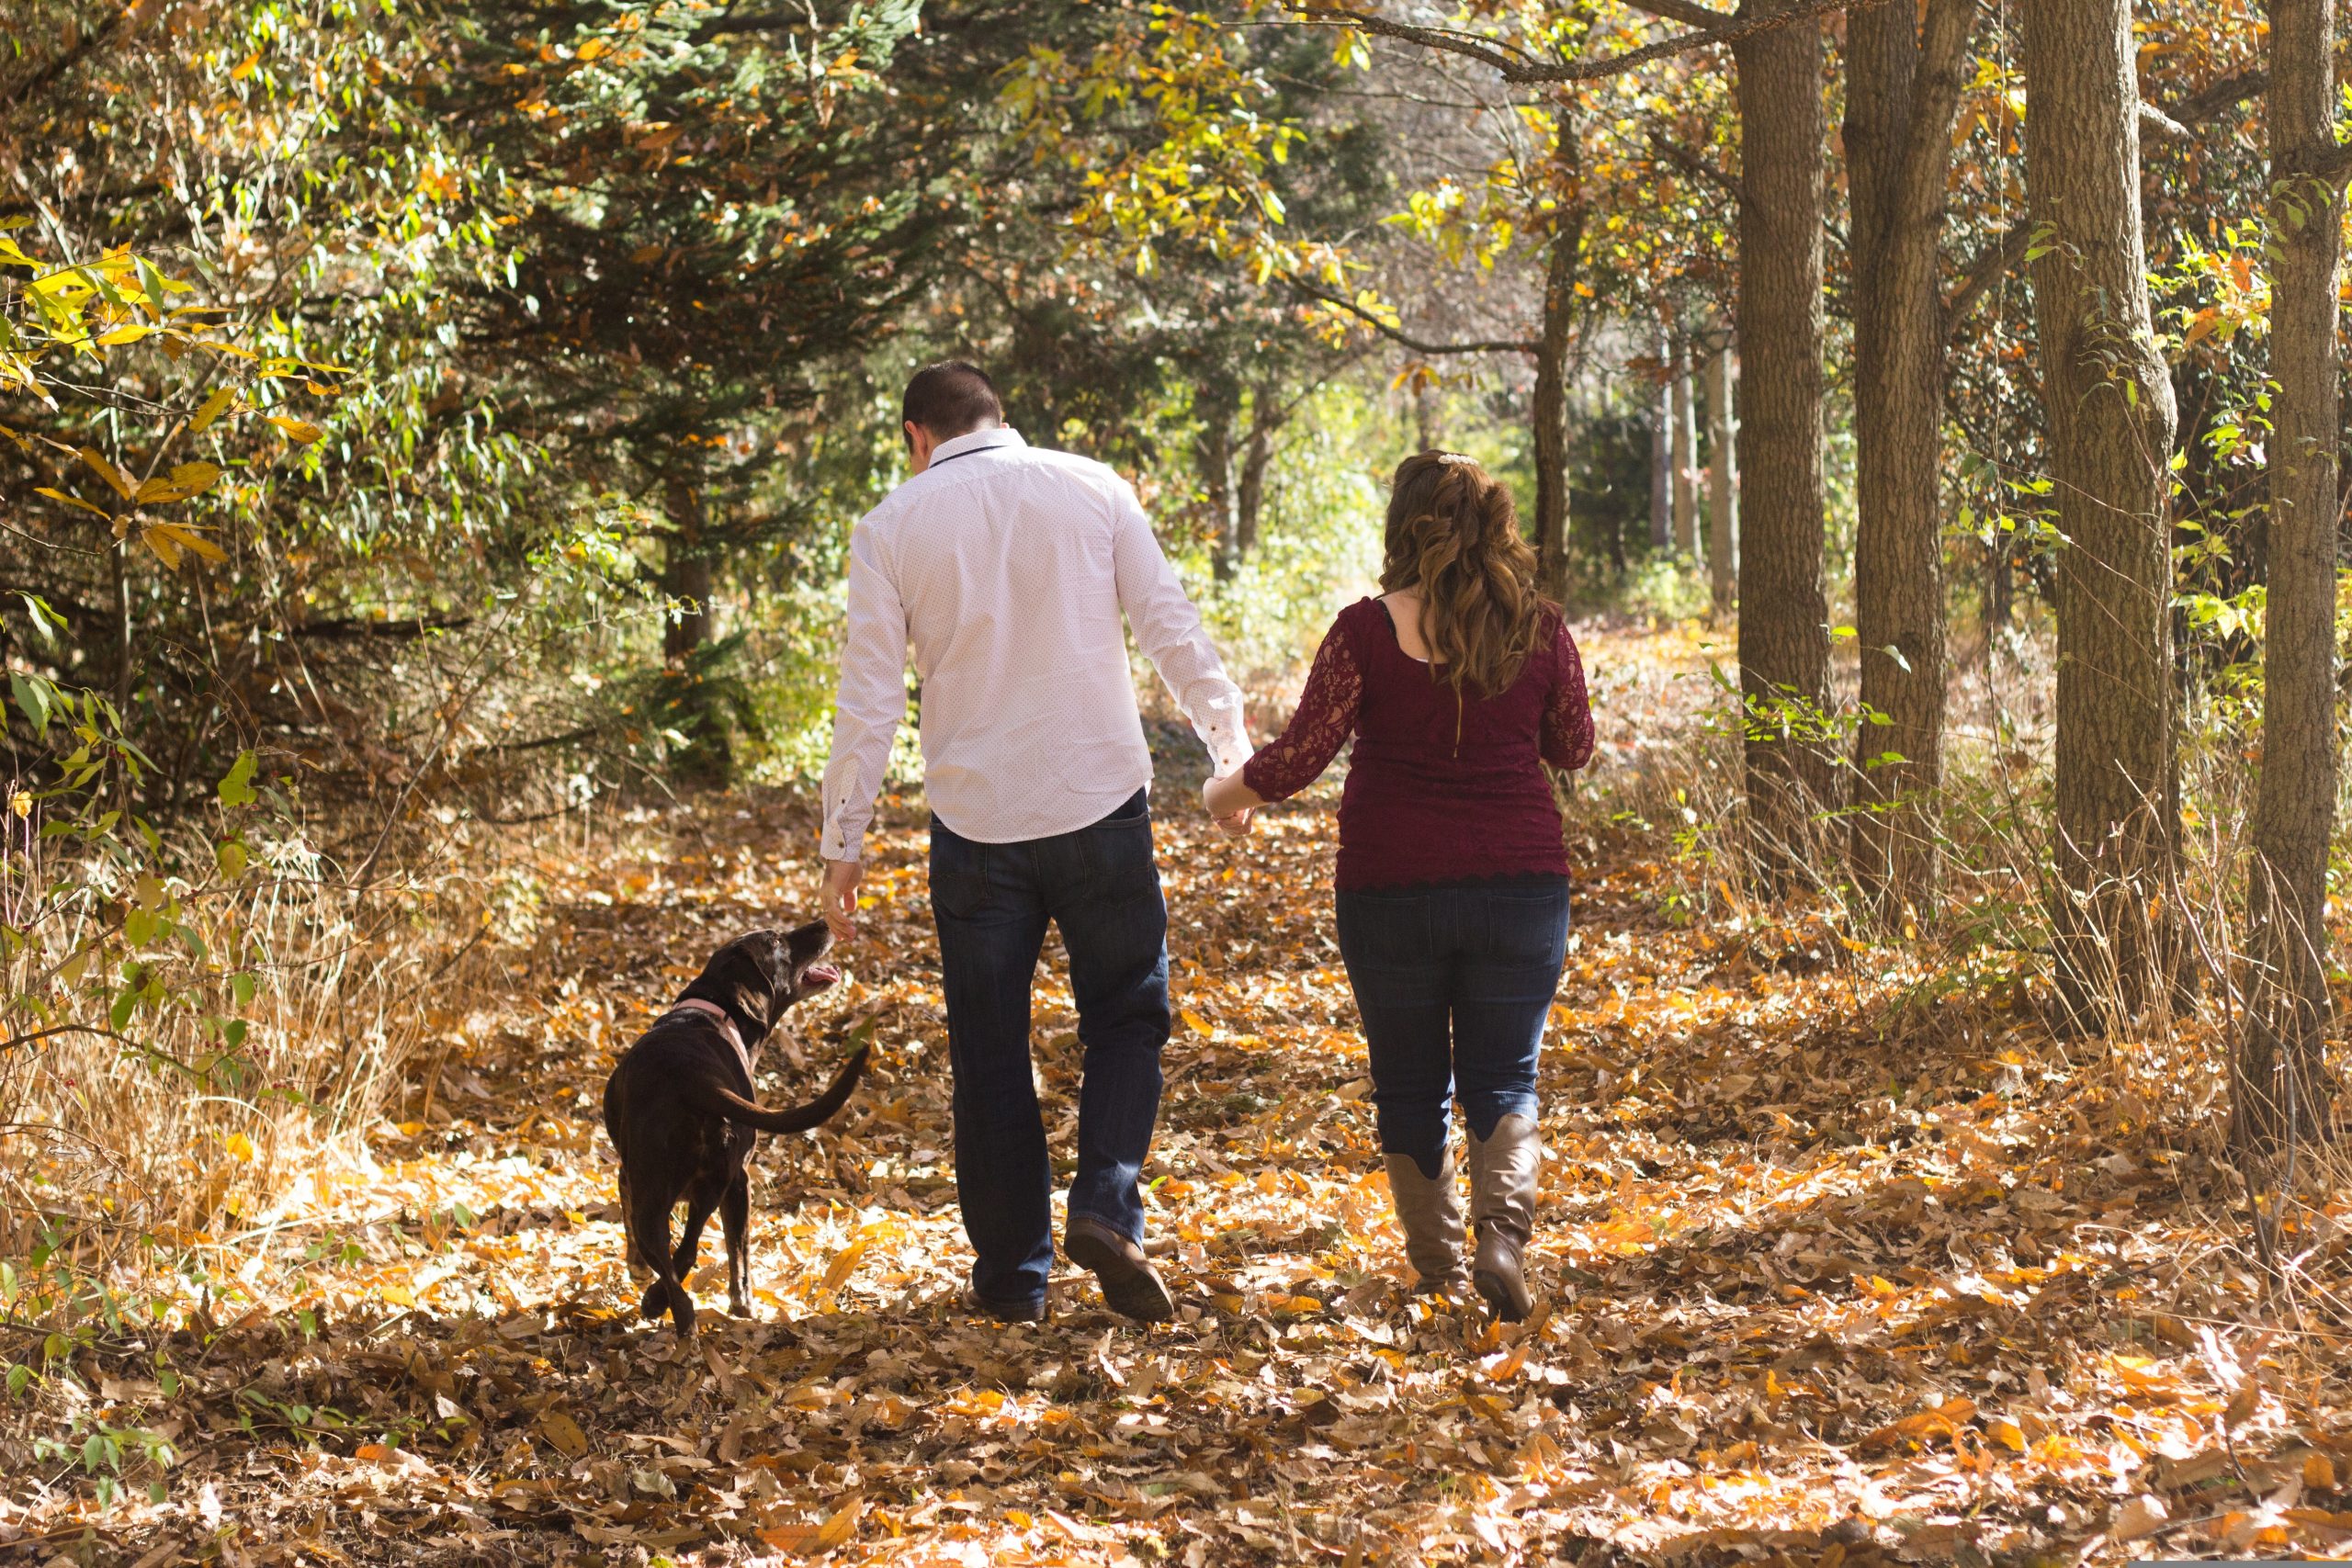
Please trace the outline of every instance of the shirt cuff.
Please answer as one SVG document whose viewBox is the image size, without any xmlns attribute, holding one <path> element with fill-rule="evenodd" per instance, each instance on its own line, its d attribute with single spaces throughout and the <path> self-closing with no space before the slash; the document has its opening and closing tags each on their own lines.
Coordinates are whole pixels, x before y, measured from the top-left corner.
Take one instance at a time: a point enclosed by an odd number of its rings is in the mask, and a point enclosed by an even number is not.
<svg viewBox="0 0 2352 1568">
<path fill-rule="evenodd" d="M 1194 728 L 1213 759 L 1213 776 L 1225 777 L 1239 771 L 1251 755 L 1243 721 L 1241 702 L 1238 693 L 1205 700 L 1193 716 Z"/>
</svg>

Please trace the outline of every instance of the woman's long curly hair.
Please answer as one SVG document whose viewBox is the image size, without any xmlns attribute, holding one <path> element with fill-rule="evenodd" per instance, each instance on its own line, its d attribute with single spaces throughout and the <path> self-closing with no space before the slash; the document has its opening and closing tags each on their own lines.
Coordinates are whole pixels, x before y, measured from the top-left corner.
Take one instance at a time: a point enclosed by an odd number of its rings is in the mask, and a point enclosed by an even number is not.
<svg viewBox="0 0 2352 1568">
<path fill-rule="evenodd" d="M 1468 687 L 1486 697 L 1499 695 L 1513 683 L 1533 649 L 1545 603 L 1535 588 L 1537 558 L 1521 533 L 1511 492 L 1466 456 L 1427 450 L 1406 458 L 1396 470 L 1386 518 L 1381 586 L 1384 592 L 1417 591 L 1423 603 L 1419 627 L 1436 665 L 1459 692 Z"/>
</svg>

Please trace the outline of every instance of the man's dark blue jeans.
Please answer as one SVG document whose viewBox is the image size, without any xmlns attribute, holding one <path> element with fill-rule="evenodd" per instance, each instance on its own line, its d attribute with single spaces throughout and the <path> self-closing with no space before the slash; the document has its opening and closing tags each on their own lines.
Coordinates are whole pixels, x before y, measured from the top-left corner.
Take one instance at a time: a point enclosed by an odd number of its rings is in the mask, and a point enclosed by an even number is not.
<svg viewBox="0 0 2352 1568">
<path fill-rule="evenodd" d="M 1451 1098 L 1460 1098 L 1471 1133 L 1485 1140 L 1505 1114 L 1537 1117 L 1537 1055 L 1563 964 L 1571 916 L 1566 879 L 1551 877 L 1372 890 L 1342 890 L 1336 897 L 1337 935 L 1365 1034 L 1382 1152 L 1408 1155 L 1433 1179 L 1444 1158 Z"/>
<path fill-rule="evenodd" d="M 1170 1032 L 1165 913 L 1146 793 L 1140 791 L 1110 817 L 1069 834 L 1005 844 L 969 841 L 932 818 L 930 858 L 931 897 L 940 942 L 953 1072 L 956 1172 L 963 1217 L 975 1252 L 973 1292 L 986 1306 L 1011 1313 L 1042 1303 L 1054 1255 L 1050 1225 L 1052 1176 L 1031 1060 L 1031 988 L 1049 919 L 1059 927 L 1069 960 L 1083 1053 L 1076 1171 L 1067 1202 L 1069 1215 L 1090 1214 L 1140 1243 L 1144 1217 L 1136 1181 L 1153 1133 L 1162 1085 L 1159 1055 Z"/>
</svg>

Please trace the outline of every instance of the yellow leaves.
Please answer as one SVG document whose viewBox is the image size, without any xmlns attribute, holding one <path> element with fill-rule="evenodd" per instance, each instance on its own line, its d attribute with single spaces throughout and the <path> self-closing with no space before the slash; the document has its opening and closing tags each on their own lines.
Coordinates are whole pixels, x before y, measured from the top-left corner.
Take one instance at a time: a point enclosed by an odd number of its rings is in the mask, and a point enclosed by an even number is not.
<svg viewBox="0 0 2352 1568">
<path fill-rule="evenodd" d="M 575 1420 L 562 1410 L 550 1406 L 540 1413 L 537 1423 L 541 1437 L 568 1459 L 582 1458 L 589 1450 L 589 1440 Z"/>
<path fill-rule="evenodd" d="M 772 1549 L 797 1555 L 808 1556 L 832 1551 L 849 1542 L 865 1510 L 864 1495 L 854 1493 L 830 1516 L 818 1525 L 771 1527 L 757 1531 L 761 1540 Z"/>
<path fill-rule="evenodd" d="M 85 446 L 79 449 L 79 455 L 85 464 L 95 472 L 125 501 L 134 501 L 135 491 L 128 476 L 93 447 Z"/>
<path fill-rule="evenodd" d="M 198 461 L 177 465 L 167 475 L 147 479 L 138 489 L 133 499 L 140 505 L 175 502 L 202 492 L 219 480 L 223 470 L 212 463 Z"/>
<path fill-rule="evenodd" d="M 36 487 L 35 493 L 104 518 L 110 518 L 112 514 L 103 508 L 51 487 Z"/>
<path fill-rule="evenodd" d="M 267 423 L 277 427 L 290 440 L 301 445 L 312 445 L 322 439 L 323 432 L 320 426 L 294 416 L 277 414 L 264 415 Z"/>
<path fill-rule="evenodd" d="M 225 562 L 228 558 L 224 551 L 192 525 L 157 523 L 143 525 L 141 530 L 141 542 L 158 557 L 167 569 L 177 570 L 186 554 L 194 554 L 203 559 L 215 563 Z"/>
<path fill-rule="evenodd" d="M 2016 1453 L 2022 1454 L 2028 1450 L 2028 1441 L 2022 1429 L 2016 1422 L 2006 1417 L 1995 1417 L 1984 1423 L 1984 1430 L 1994 1440 Z"/>
<path fill-rule="evenodd" d="M 1919 1448 L 1939 1438 L 1957 1443 L 1961 1423 L 1971 1419 L 1977 1411 L 1973 1402 L 1964 1397 L 1956 1397 L 1934 1408 L 1915 1413 L 1871 1433 L 1863 1438 L 1864 1446 L 1896 1447 L 1905 1444 Z"/>
<path fill-rule="evenodd" d="M 820 1280 L 819 1289 L 821 1293 L 839 1292 L 871 1246 L 871 1227 L 861 1231 L 854 1240 L 839 1251 L 831 1260 Z"/>
<path fill-rule="evenodd" d="M 256 1157 L 255 1146 L 248 1136 L 241 1133 L 232 1133 L 222 1139 L 224 1148 L 231 1157 L 241 1163 L 251 1164 Z"/>
<path fill-rule="evenodd" d="M 207 398 L 190 420 L 188 429 L 191 434 L 200 434 L 208 429 L 236 402 L 239 394 L 234 387 L 223 387 L 217 389 Z"/>
</svg>

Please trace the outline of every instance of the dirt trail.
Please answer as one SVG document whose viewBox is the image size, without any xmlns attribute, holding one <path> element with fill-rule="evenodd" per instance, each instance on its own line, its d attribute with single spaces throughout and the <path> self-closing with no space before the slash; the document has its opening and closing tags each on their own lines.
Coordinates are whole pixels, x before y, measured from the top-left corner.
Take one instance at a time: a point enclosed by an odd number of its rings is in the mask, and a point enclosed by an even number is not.
<svg viewBox="0 0 2352 1568">
<path fill-rule="evenodd" d="M 1374 1144 L 1363 1053 L 1327 919 L 1332 796 L 1271 813 L 1246 846 L 1207 831 L 1175 791 L 1159 830 L 1180 1011 L 1149 1201 L 1184 1321 L 1143 1330 L 1106 1314 L 1084 1275 L 1062 1274 L 1046 1326 L 983 1325 L 956 1310 L 965 1253 L 948 1168 L 947 1071 L 914 809 L 888 807 L 870 879 L 872 933 L 763 1077 L 778 1100 L 817 1081 L 855 1021 L 874 1019 L 879 1065 L 849 1116 L 815 1136 L 765 1144 L 754 1165 L 754 1321 L 727 1319 L 717 1253 L 705 1249 L 703 1337 L 690 1348 L 635 1321 L 596 1102 L 609 1063 L 718 940 L 805 907 L 808 825 L 794 807 L 721 807 L 632 829 L 627 852 L 548 861 L 540 939 L 511 1002 L 449 1018 L 430 1111 L 379 1141 L 374 1176 L 320 1174 L 311 1213 L 255 1245 L 236 1311 L 167 1347 L 180 1386 L 165 1400 L 143 1359 L 96 1366 L 117 1416 L 175 1422 L 182 1456 L 165 1502 L 85 1511 L 69 1480 L 0 1514 L 24 1559 L 448 1563 L 830 1561 L 918 1563 L 1794 1560 L 1819 1568 L 1884 1559 L 2015 1564 L 2334 1541 L 2352 1446 L 2297 1345 L 2233 1332 L 2251 1283 L 2197 1223 L 2208 1175 L 2156 1106 L 2184 1069 L 2153 1045 L 2070 1063 L 2030 1020 L 1984 1000 L 1921 1001 L 1922 975 L 1899 955 L 1854 951 L 1824 927 L 1753 914 L 1678 930 L 1659 913 L 1662 841 L 1625 829 L 1579 834 L 1578 928 L 1543 1070 L 1548 1145 L 1534 1323 L 1498 1331 L 1474 1308 L 1409 1301 Z M 1057 954 L 1036 1014 L 1037 1067 L 1066 1175 L 1078 1047 Z M 1604 702 L 1650 701 L 1654 669 L 1603 685 Z"/>
</svg>

